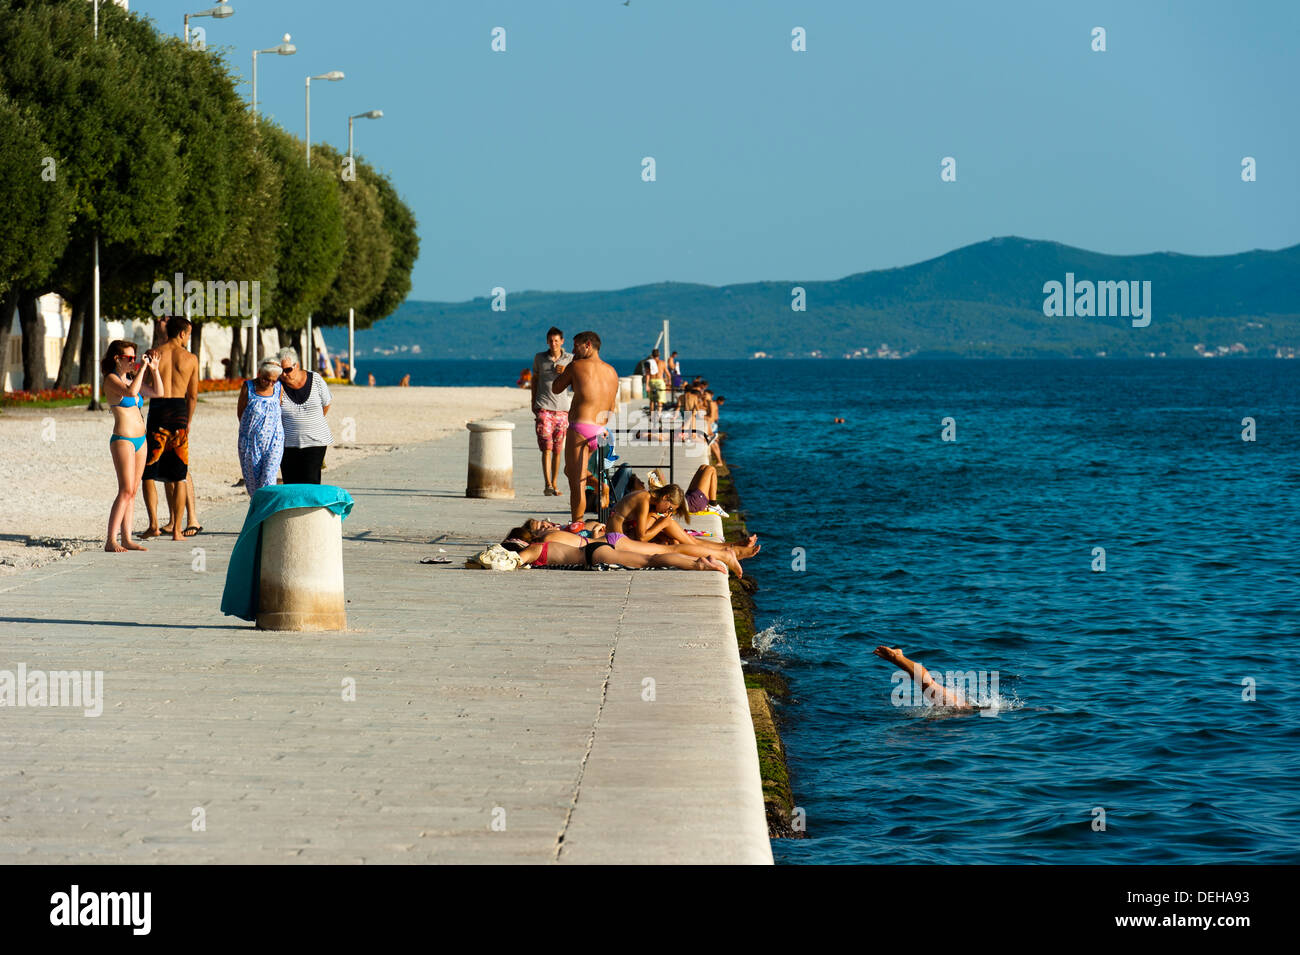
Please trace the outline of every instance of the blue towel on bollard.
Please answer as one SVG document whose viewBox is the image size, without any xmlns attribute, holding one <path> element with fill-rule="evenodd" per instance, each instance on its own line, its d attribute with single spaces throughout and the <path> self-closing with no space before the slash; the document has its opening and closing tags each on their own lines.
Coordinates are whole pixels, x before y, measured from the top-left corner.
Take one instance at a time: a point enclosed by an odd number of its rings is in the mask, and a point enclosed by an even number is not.
<svg viewBox="0 0 1300 955">
<path fill-rule="evenodd" d="M 327 507 L 345 519 L 353 506 L 354 500 L 345 489 L 328 485 L 299 484 L 272 485 L 261 488 L 254 493 L 240 534 L 231 555 L 221 605 L 222 613 L 251 621 L 256 619 L 258 608 L 260 547 L 262 522 L 278 511 L 306 507 Z"/>
</svg>

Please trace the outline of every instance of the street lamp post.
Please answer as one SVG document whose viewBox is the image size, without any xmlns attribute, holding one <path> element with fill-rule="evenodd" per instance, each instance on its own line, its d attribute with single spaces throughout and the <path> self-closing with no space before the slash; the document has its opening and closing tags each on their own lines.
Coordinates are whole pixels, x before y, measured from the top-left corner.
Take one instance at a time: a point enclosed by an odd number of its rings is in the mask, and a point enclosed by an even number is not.
<svg viewBox="0 0 1300 955">
<path fill-rule="evenodd" d="M 348 331 L 348 365 L 350 382 L 355 382 L 354 330 L 355 314 L 355 308 L 349 308 Z M 348 158 L 350 162 L 353 157 L 353 121 L 357 118 L 378 119 L 383 117 L 383 110 L 371 110 L 358 114 L 350 115 L 348 121 Z"/>
<path fill-rule="evenodd" d="M 348 123 L 348 156 L 351 160 L 353 153 L 353 121 L 357 118 L 378 119 L 383 117 L 383 110 L 371 110 L 365 112 L 349 116 Z"/>
<path fill-rule="evenodd" d="M 199 17 L 210 16 L 214 18 L 226 18 L 234 15 L 235 11 L 231 5 L 224 3 L 206 10 L 194 13 L 188 13 L 184 15 L 184 39 L 187 47 L 190 41 L 189 32 L 189 21 L 191 17 Z"/>
<path fill-rule="evenodd" d="M 290 34 L 286 33 L 281 44 L 276 47 L 262 50 L 253 50 L 252 55 L 252 113 L 256 124 L 258 118 L 257 73 L 258 54 L 265 54 L 290 55 L 296 53 L 296 46 L 290 42 L 291 38 Z"/>
<path fill-rule="evenodd" d="M 344 79 L 344 73 L 338 70 L 334 70 L 326 73 L 314 76 L 307 76 L 305 85 L 306 93 L 305 101 L 306 109 L 306 156 L 307 166 L 310 167 L 311 159 L 310 114 L 310 84 L 313 79 L 331 81 L 338 81 Z M 311 312 L 307 318 L 307 343 L 304 358 L 307 363 L 306 367 L 309 371 L 314 369 L 314 349 L 312 319 Z"/>
<path fill-rule="evenodd" d="M 310 166 L 311 158 L 310 115 L 310 84 L 313 79 L 331 81 L 338 81 L 344 79 L 344 72 L 336 70 L 319 75 L 306 77 L 306 155 L 307 165 Z"/>
<path fill-rule="evenodd" d="M 100 345 L 99 325 L 100 311 L 100 279 L 98 263 L 98 234 L 96 230 L 93 241 L 93 265 L 92 269 L 93 303 L 92 360 L 98 360 Z M 92 396 L 87 410 L 95 411 L 100 409 L 100 376 L 92 369 L 90 376 L 92 380 Z M 94 20 L 93 35 L 96 42 L 98 34 L 98 0 L 94 0 Z M 6 322 L 11 321 L 11 316 L 7 315 L 2 318 Z"/>
</svg>

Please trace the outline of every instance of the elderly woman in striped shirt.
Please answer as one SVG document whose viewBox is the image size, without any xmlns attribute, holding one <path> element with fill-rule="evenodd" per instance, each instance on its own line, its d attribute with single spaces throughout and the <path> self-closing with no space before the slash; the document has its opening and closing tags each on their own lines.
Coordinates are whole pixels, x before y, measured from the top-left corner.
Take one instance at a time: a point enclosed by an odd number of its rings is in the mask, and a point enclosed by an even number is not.
<svg viewBox="0 0 1300 955">
<path fill-rule="evenodd" d="M 284 396 L 281 411 L 285 436 L 281 472 L 284 483 L 320 484 L 322 467 L 327 449 L 333 442 L 331 431 L 325 417 L 332 402 L 332 396 L 324 378 L 301 367 L 296 349 L 284 348 L 277 354 L 283 371 L 280 380 Z"/>
</svg>

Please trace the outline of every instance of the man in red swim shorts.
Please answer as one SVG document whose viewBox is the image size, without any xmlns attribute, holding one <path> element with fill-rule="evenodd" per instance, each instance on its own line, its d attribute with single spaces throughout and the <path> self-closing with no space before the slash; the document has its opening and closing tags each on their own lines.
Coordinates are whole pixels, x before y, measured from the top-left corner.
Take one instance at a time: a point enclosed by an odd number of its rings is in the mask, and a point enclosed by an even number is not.
<svg viewBox="0 0 1300 955">
<path fill-rule="evenodd" d="M 546 495 L 560 495 L 556 487 L 560 458 L 563 452 L 565 434 L 569 427 L 568 414 L 572 398 L 572 391 L 554 394 L 550 386 L 573 360 L 574 356 L 564 350 L 564 336 L 560 329 L 552 326 L 547 333 L 548 350 L 536 354 L 533 361 L 531 379 L 532 404 L 539 449 L 542 455 L 542 464 Z"/>
</svg>

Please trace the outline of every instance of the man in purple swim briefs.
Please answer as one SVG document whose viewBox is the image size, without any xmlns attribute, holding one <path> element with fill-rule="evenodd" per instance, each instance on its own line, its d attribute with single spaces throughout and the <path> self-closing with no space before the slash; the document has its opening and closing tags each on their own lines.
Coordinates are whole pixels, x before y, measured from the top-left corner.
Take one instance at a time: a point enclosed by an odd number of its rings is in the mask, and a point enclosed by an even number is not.
<svg viewBox="0 0 1300 955">
<path fill-rule="evenodd" d="M 565 443 L 565 473 L 569 480 L 571 521 L 581 520 L 586 510 L 584 483 L 590 454 L 597 448 L 600 435 L 604 433 L 609 413 L 617 410 L 618 375 L 614 367 L 600 359 L 599 351 L 601 344 L 599 336 L 594 331 L 583 331 L 573 337 L 574 359 L 551 384 L 552 393 L 559 394 L 571 386 L 573 391 L 569 417 L 569 437 Z"/>
</svg>

